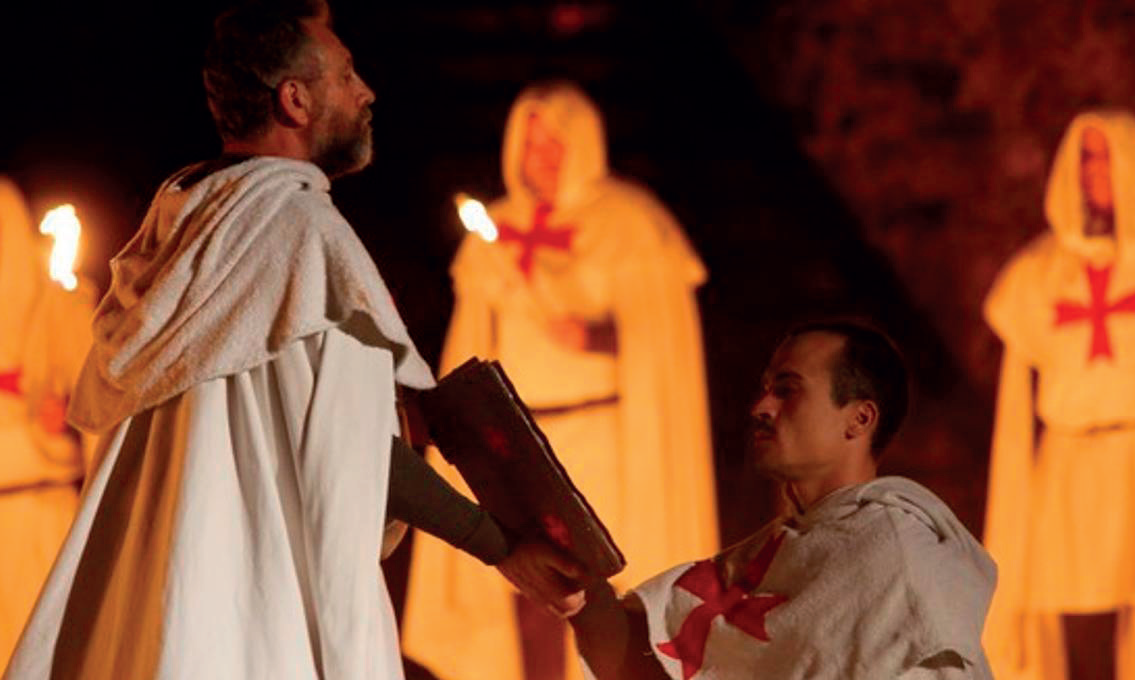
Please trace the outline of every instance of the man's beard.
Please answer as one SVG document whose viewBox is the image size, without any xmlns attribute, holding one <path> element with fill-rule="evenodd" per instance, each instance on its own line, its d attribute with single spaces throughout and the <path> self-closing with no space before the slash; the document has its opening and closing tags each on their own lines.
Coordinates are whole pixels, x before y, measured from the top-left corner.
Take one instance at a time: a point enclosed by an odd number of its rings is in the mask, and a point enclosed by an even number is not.
<svg viewBox="0 0 1135 680">
<path fill-rule="evenodd" d="M 329 112 L 329 129 L 322 139 L 317 141 L 311 160 L 331 178 L 339 177 L 354 172 L 360 171 L 370 163 L 373 153 L 369 110 L 363 109 L 354 120 L 350 120 L 340 112 Z"/>
</svg>

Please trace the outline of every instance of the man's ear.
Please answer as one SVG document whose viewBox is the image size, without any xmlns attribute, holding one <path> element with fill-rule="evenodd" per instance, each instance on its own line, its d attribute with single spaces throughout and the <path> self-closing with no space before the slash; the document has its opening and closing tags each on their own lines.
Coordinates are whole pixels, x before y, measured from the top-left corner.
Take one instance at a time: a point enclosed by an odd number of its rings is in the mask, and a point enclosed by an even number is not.
<svg viewBox="0 0 1135 680">
<path fill-rule="evenodd" d="M 284 80 L 276 90 L 276 102 L 281 124 L 287 127 L 300 128 L 309 126 L 314 119 L 314 99 L 313 94 L 306 84 L 301 80 L 289 78 Z"/>
<path fill-rule="evenodd" d="M 879 411 L 877 404 L 870 400 L 858 400 L 853 405 L 845 432 L 845 438 L 850 439 L 862 436 L 870 436 L 873 432 L 878 423 Z"/>
</svg>

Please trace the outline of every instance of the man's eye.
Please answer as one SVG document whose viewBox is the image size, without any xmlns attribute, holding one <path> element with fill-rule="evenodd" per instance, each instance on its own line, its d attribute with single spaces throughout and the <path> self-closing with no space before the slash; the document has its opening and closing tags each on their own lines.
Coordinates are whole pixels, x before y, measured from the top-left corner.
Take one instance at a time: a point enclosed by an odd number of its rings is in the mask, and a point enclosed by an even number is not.
<svg viewBox="0 0 1135 680">
<path fill-rule="evenodd" d="M 771 391 L 773 395 L 779 398 L 784 398 L 790 395 L 793 391 L 793 387 L 788 384 L 778 384 L 773 386 Z"/>
</svg>

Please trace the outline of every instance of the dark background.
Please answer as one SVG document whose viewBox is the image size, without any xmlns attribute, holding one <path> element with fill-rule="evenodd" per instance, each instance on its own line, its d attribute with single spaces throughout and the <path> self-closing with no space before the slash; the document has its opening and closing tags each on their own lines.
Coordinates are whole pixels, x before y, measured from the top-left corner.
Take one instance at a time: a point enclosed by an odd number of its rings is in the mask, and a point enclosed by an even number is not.
<svg viewBox="0 0 1135 680">
<path fill-rule="evenodd" d="M 574 78 L 587 89 L 607 116 L 613 168 L 650 186 L 676 214 L 709 267 L 710 281 L 701 291 L 724 542 L 734 541 L 760 524 L 771 512 L 771 489 L 744 466 L 741 433 L 758 374 L 784 324 L 800 316 L 833 311 L 871 314 L 897 337 L 914 367 L 916 396 L 911 420 L 887 459 L 884 472 L 907 474 L 937 491 L 980 536 L 999 346 L 980 318 L 980 304 L 998 268 L 1013 250 L 1044 228 L 1041 206 L 1047 166 L 1064 127 L 1076 111 L 1091 104 L 1135 104 L 1135 11 L 1119 0 L 1037 3 L 1032 0 L 784 0 L 776 2 L 347 2 L 332 2 L 338 29 L 378 98 L 373 108 L 377 162 L 364 173 L 337 182 L 333 195 L 378 262 L 421 349 L 436 364 L 452 301 L 446 269 L 461 234 L 450 199 L 459 189 L 487 199 L 502 192 L 498 161 L 501 132 L 511 100 L 528 81 L 551 76 Z M 84 271 L 105 289 L 108 259 L 132 233 L 158 183 L 176 168 L 219 152 L 204 102 L 198 68 L 212 17 L 224 3 L 79 4 L 45 0 L 13 14 L 0 42 L 3 130 L 0 134 L 0 171 L 14 177 L 28 194 L 37 219 L 57 201 L 75 202 L 88 231 Z"/>
</svg>

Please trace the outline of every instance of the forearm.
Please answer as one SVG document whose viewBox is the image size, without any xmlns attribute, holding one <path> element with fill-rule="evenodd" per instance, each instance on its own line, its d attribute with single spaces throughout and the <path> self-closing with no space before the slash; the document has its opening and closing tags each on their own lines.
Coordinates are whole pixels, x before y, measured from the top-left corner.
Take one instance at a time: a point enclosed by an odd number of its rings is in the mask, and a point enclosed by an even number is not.
<svg viewBox="0 0 1135 680">
<path fill-rule="evenodd" d="M 618 598 L 609 583 L 603 581 L 587 590 L 587 603 L 583 610 L 570 620 L 579 651 L 597 680 L 669 680 L 669 677 L 651 651 L 645 613 Z"/>
<path fill-rule="evenodd" d="M 436 537 L 490 565 L 497 565 L 509 554 L 510 546 L 504 531 L 485 510 L 458 492 L 436 473 L 430 465 L 401 439 L 394 436 L 392 443 L 390 478 L 388 495 L 387 518 L 401 520 Z"/>
</svg>

